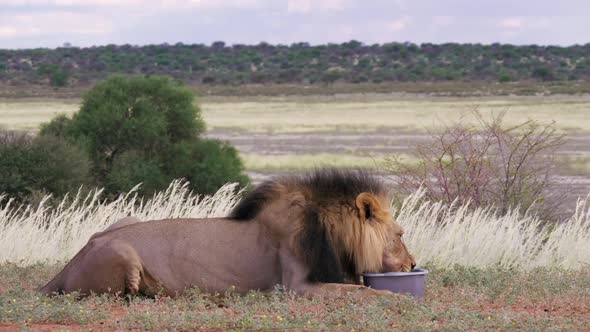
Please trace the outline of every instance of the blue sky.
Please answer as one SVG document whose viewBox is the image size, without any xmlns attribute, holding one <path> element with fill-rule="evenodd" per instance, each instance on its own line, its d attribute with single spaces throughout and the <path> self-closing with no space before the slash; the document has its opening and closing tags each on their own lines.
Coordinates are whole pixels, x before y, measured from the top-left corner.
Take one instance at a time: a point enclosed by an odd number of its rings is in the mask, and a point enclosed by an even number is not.
<svg viewBox="0 0 590 332">
<path fill-rule="evenodd" d="M 369 44 L 395 41 L 420 43 L 429 42 L 494 43 L 561 45 L 583 44 L 590 42 L 590 0 L 498 0 L 494 1 L 470 0 L 163 0 L 0 0 L 0 48 L 58 47 L 68 42 L 75 46 L 115 44 L 206 43 L 222 40 L 228 43 L 256 44 L 262 42 L 289 44 L 295 42 L 308 42 L 312 44 L 347 41 L 353 39 Z"/>
</svg>

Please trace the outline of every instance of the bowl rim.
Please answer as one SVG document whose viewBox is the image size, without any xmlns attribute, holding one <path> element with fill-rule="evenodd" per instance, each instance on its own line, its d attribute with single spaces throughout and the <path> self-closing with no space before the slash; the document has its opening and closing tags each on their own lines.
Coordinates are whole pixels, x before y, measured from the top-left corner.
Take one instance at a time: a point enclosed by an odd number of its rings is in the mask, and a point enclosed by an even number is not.
<svg viewBox="0 0 590 332">
<path fill-rule="evenodd" d="M 363 277 L 400 277 L 404 276 L 406 277 L 411 276 L 426 275 L 430 272 L 429 271 L 425 269 L 414 269 L 409 272 L 396 272 L 374 273 L 362 273 Z"/>
</svg>

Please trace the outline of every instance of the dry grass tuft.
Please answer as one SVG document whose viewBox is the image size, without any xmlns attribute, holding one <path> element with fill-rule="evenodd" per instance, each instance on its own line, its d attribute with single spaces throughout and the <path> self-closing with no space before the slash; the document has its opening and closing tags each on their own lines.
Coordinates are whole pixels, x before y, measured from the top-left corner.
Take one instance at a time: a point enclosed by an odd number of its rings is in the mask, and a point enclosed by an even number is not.
<svg viewBox="0 0 590 332">
<path fill-rule="evenodd" d="M 233 184 L 224 185 L 214 196 L 201 196 L 191 193 L 187 182 L 175 181 L 164 191 L 156 194 L 145 202 L 137 197 L 136 188 L 112 201 L 107 203 L 100 200 L 102 190 L 96 190 L 83 197 L 78 193 L 73 200 L 66 198 L 55 209 L 50 209 L 45 205 L 50 196 L 46 196 L 37 207 L 29 206 L 14 206 L 13 201 L 2 196 L 5 202 L 0 210 L 0 263 L 10 262 L 22 265 L 28 265 L 38 263 L 54 263 L 70 259 L 87 241 L 92 234 L 103 230 L 118 220 L 126 216 L 135 216 L 143 220 L 152 220 L 168 218 L 189 217 L 201 218 L 225 216 L 241 196 L 235 193 L 237 186 Z"/>
<path fill-rule="evenodd" d="M 544 224 L 533 216 L 528 215 L 522 216 L 514 210 L 500 217 L 493 208 L 468 209 L 467 205 L 446 205 L 425 200 L 423 191 L 419 191 L 406 199 L 397 213 L 396 218 L 406 229 L 405 241 L 422 265 L 441 268 L 457 265 L 482 268 L 497 267 L 530 270 L 540 267 L 579 270 L 590 265 L 590 197 L 579 201 L 575 214 L 565 222 Z M 0 210 L 0 264 L 9 263 L 25 266 L 40 263 L 57 263 L 70 259 L 87 241 L 91 235 L 104 229 L 122 217 L 132 215 L 144 220 L 183 217 L 216 217 L 225 216 L 241 196 L 234 185 L 226 185 L 213 196 L 197 196 L 190 192 L 186 183 L 174 181 L 168 189 L 145 201 L 138 199 L 134 190 L 110 202 L 100 201 L 100 191 L 95 191 L 84 197 L 78 194 L 73 200 L 64 199 L 58 207 L 50 210 L 46 205 L 47 197 L 37 206 L 16 206 L 5 197 L 3 206 Z"/>
<path fill-rule="evenodd" d="M 445 268 L 456 265 L 485 268 L 491 267 L 514 268 L 529 270 L 539 267 L 578 270 L 590 265 L 590 196 L 578 202 L 575 214 L 563 223 L 545 223 L 530 215 L 521 216 L 515 209 L 503 215 L 499 216 L 493 207 L 471 209 L 466 205 L 449 205 L 423 200 L 424 191 L 419 191 L 405 200 L 397 215 L 397 219 L 406 230 L 404 238 L 409 248 L 421 263 Z"/>
</svg>

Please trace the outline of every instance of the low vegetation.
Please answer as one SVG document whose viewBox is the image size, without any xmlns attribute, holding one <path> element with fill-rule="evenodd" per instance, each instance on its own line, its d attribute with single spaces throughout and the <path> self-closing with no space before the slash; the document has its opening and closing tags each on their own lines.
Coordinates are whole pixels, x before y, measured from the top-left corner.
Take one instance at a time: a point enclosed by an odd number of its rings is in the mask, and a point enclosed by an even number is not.
<svg viewBox="0 0 590 332">
<path fill-rule="evenodd" d="M 540 84 L 534 81 L 522 81 L 499 84 L 482 81 L 460 81 L 428 82 L 423 81 L 419 82 L 348 83 L 339 82 L 332 84 L 255 84 L 229 85 L 209 85 L 196 82 L 186 82 L 198 96 L 212 96 L 225 98 L 271 96 L 275 97 L 292 96 L 338 95 L 347 94 L 389 94 L 393 93 L 424 94 L 432 96 L 453 96 L 457 97 L 478 96 L 521 96 L 576 95 L 590 93 L 590 81 L 551 81 Z M 31 98 L 77 99 L 93 86 L 91 82 L 84 83 L 80 82 L 75 86 L 69 86 L 56 89 L 48 85 L 28 84 L 23 86 L 0 81 L 0 98 L 5 98 L 25 100 Z"/>
<path fill-rule="evenodd" d="M 579 270 L 589 266 L 590 260 L 587 256 L 590 249 L 590 199 L 579 200 L 574 214 L 565 221 L 558 223 L 547 223 L 529 215 L 522 215 L 516 210 L 511 210 L 501 216 L 494 207 L 472 208 L 468 205 L 446 205 L 442 202 L 433 202 L 423 199 L 424 190 L 405 199 L 395 218 L 407 229 L 404 239 L 415 255 L 418 261 L 431 266 L 446 267 L 458 264 L 462 266 L 483 268 L 496 267 L 508 269 L 531 270 L 540 267 Z"/>
<path fill-rule="evenodd" d="M 0 133 L 0 192 L 23 201 L 33 202 L 49 193 L 61 198 L 69 192 L 75 191 L 81 186 L 90 183 L 90 162 L 82 149 L 63 140 L 49 136 L 34 137 L 26 133 L 6 131 Z"/>
<path fill-rule="evenodd" d="M 580 202 L 578 211 L 569 222 L 556 225 L 551 229 L 542 227 L 535 218 L 521 217 L 515 212 L 499 219 L 490 209 L 470 209 L 425 202 L 420 192 L 406 200 L 396 216 L 406 229 L 405 241 L 418 258 L 421 266 L 429 269 L 424 300 L 419 301 L 405 295 L 365 300 L 355 294 L 333 299 L 305 299 L 278 289 L 270 293 L 251 292 L 243 296 L 233 294 L 231 288 L 225 294 L 205 294 L 194 288 L 176 300 L 164 297 L 123 299 L 107 296 L 94 296 L 78 301 L 68 294 L 47 299 L 34 290 L 51 278 L 94 232 L 101 230 L 119 218 L 129 214 L 145 219 L 185 216 L 202 217 L 225 215 L 238 199 L 233 186 L 224 187 L 213 197 L 198 197 L 189 193 L 188 185 L 176 182 L 167 190 L 146 201 L 140 201 L 132 192 L 110 203 L 101 203 L 96 193 L 86 198 L 81 197 L 72 204 L 64 203 L 59 210 L 49 211 L 40 206 L 20 209 L 10 206 L 0 211 L 0 220 L 7 221 L 0 230 L 0 327 L 46 329 L 90 329 L 195 330 L 247 330 L 290 329 L 347 331 L 354 330 L 388 331 L 393 330 L 429 331 L 435 329 L 466 330 L 580 330 L 590 324 L 590 246 L 590 212 L 584 202 Z"/>
<path fill-rule="evenodd" d="M 562 135 L 558 134 L 554 124 L 542 124 L 532 120 L 508 126 L 505 122 L 506 111 L 485 118 L 478 110 L 471 113 L 477 121 L 476 125 L 460 122 L 445 125 L 432 131 L 428 140 L 415 146 L 411 151 L 411 164 L 396 154 L 386 160 L 385 167 L 394 177 L 396 192 L 410 194 L 423 187 L 428 200 L 442 202 L 448 205 L 454 203 L 476 207 L 495 206 L 501 215 L 505 215 L 509 210 L 520 210 L 521 214 L 528 213 L 535 213 L 545 220 L 557 219 L 557 214 L 564 202 L 557 190 L 557 166 L 556 153 L 565 143 Z"/>
<path fill-rule="evenodd" d="M 143 183 L 139 193 L 150 194 L 166 188 L 172 179 L 185 178 L 201 193 L 212 193 L 228 182 L 238 182 L 245 186 L 249 179 L 242 173 L 243 166 L 236 149 L 226 142 L 201 137 L 206 128 L 191 91 L 177 82 L 163 77 L 130 77 L 114 76 L 98 84 L 84 96 L 80 109 L 71 118 L 64 115 L 58 115 L 51 122 L 43 124 L 37 137 L 28 141 L 24 139 L 0 142 L 0 193 L 6 193 L 22 201 L 32 201 L 32 193 L 43 192 L 51 193 L 58 197 L 83 185 L 104 187 L 107 194 L 113 195 L 130 190 L 138 183 Z"/>
<path fill-rule="evenodd" d="M 207 85 L 229 85 L 278 83 L 329 84 L 343 82 L 356 84 L 365 83 L 431 81 L 482 81 L 508 83 L 514 81 L 532 80 L 538 82 L 587 80 L 589 73 L 590 61 L 587 56 L 590 49 L 590 44 L 565 47 L 532 45 L 520 46 L 494 43 L 490 45 L 474 44 L 390 43 L 369 45 L 353 40 L 339 44 L 310 45 L 306 43 L 295 43 L 291 45 L 272 45 L 263 42 L 256 45 L 227 45 L 221 41 L 206 45 L 201 44 L 149 45 L 144 46 L 118 45 L 79 48 L 70 46 L 53 49 L 0 50 L 0 80 L 14 84 L 33 83 L 50 85 L 54 87 L 82 84 L 102 79 L 113 73 L 165 74 L 189 82 L 197 82 Z"/>
<path fill-rule="evenodd" d="M 419 301 L 405 295 L 365 300 L 354 294 L 337 298 L 307 299 L 295 296 L 278 288 L 272 293 L 251 292 L 243 296 L 233 294 L 231 288 L 223 294 L 205 294 L 194 288 L 177 299 L 162 297 L 125 299 L 106 296 L 92 296 L 76 302 L 70 294 L 47 298 L 34 291 L 56 273 L 95 232 L 102 230 L 123 216 L 133 215 L 145 220 L 172 217 L 209 217 L 226 215 L 239 199 L 234 185 L 225 186 L 213 196 L 197 196 L 191 192 L 187 183 L 173 182 L 166 191 L 158 193 L 151 199 L 142 200 L 132 191 L 110 202 L 101 201 L 99 192 L 66 200 L 56 209 L 48 209 L 43 202 L 37 206 L 16 206 L 3 196 L 4 206 L 0 211 L 0 294 L 0 328 L 64 329 L 221 330 L 249 330 L 290 329 L 347 331 L 354 330 L 388 331 L 393 330 L 429 331 L 435 329 L 466 330 L 580 330 L 590 324 L 590 201 L 580 201 L 576 213 L 565 223 L 545 225 L 535 218 L 512 211 L 500 218 L 492 208 L 470 209 L 466 206 L 451 206 L 424 200 L 424 192 L 418 192 L 406 199 L 395 215 L 406 231 L 404 239 L 421 266 L 429 269 L 424 300 Z"/>
<path fill-rule="evenodd" d="M 96 190 L 85 195 L 80 192 L 73 197 L 65 197 L 63 201 L 54 208 L 47 208 L 46 203 L 49 195 L 36 206 L 24 206 L 16 204 L 14 199 L 0 195 L 3 208 L 0 209 L 0 240 L 2 244 L 0 248 L 0 263 L 10 262 L 21 265 L 30 265 L 40 263 L 53 263 L 62 262 L 71 258 L 87 241 L 91 235 L 104 229 L 119 219 L 129 215 L 135 216 L 143 220 L 149 220 L 180 217 L 204 217 L 225 216 L 240 197 L 236 192 L 236 185 L 225 185 L 212 196 L 201 196 L 191 192 L 189 183 L 175 181 L 166 190 L 155 194 L 151 199 L 145 200 L 138 196 L 136 188 L 107 202 L 102 199 L 102 191 Z"/>
<path fill-rule="evenodd" d="M 396 214 L 396 218 L 406 230 L 404 237 L 406 243 L 421 264 L 436 267 L 444 267 L 459 264 L 466 267 L 497 267 L 530 270 L 540 267 L 579 270 L 590 264 L 590 199 L 580 201 L 575 213 L 566 222 L 544 224 L 533 216 L 521 215 L 515 209 L 500 217 L 494 208 L 469 209 L 467 205 L 446 205 L 441 202 L 435 203 L 425 200 L 423 191 L 406 198 Z M 100 191 L 65 199 L 56 209 L 48 209 L 43 200 L 38 206 L 17 206 L 5 196 L 0 216 L 0 263 L 12 263 L 22 265 L 62 262 L 72 257 L 86 242 L 91 235 L 102 230 L 122 217 L 130 215 L 146 220 L 173 217 L 202 217 L 225 216 L 241 195 L 235 193 L 235 185 L 224 186 L 213 196 L 202 197 L 191 193 L 187 183 L 173 182 L 166 191 L 157 193 L 153 198 L 141 200 L 135 190 L 108 202 L 100 200 Z"/>
<path fill-rule="evenodd" d="M 238 133 L 279 134 L 289 133 L 294 134 L 321 133 L 331 134 L 352 133 L 366 134 L 370 133 L 395 135 L 423 133 L 435 127 L 441 120 L 452 121 L 463 119 L 472 124 L 478 123 L 474 118 L 465 117 L 466 113 L 476 107 L 483 115 L 507 111 L 505 119 L 507 125 L 513 125 L 532 118 L 541 123 L 549 123 L 556 119 L 555 125 L 560 133 L 575 134 L 590 131 L 590 119 L 587 115 L 587 110 L 590 106 L 590 97 L 584 95 L 531 97 L 517 96 L 495 97 L 452 97 L 406 96 L 394 94 L 348 94 L 346 95 L 330 96 L 232 97 L 202 97 L 198 100 L 201 114 L 209 132 L 213 130 L 227 130 L 229 134 Z M 80 99 L 0 99 L 0 127 L 11 130 L 38 131 L 40 124 L 49 121 L 58 114 L 65 114 L 71 116 L 80 109 Z"/>
<path fill-rule="evenodd" d="M 153 196 L 140 194 L 136 187 L 118 195 L 101 191 L 76 191 L 62 200 L 38 191 L 36 203 L 21 205 L 12 194 L 0 196 L 0 329 L 76 329 L 115 330 L 132 329 L 155 330 L 262 330 L 285 329 L 308 330 L 506 330 L 584 330 L 590 323 L 590 198 L 579 200 L 575 212 L 557 224 L 511 208 L 503 210 L 466 201 L 432 202 L 422 189 L 395 203 L 396 217 L 406 230 L 404 239 L 422 267 L 430 269 L 423 302 L 401 294 L 389 299 L 364 301 L 353 294 L 338 299 L 310 300 L 296 297 L 279 289 L 269 294 L 255 292 L 238 297 L 229 290 L 224 294 L 206 294 L 194 289 L 178 299 L 159 297 L 155 299 L 94 296 L 75 302 L 71 296 L 43 297 L 34 291 L 58 271 L 86 242 L 91 235 L 127 215 L 137 216 L 143 220 L 177 217 L 209 217 L 226 215 L 242 195 L 236 185 L 223 186 L 214 196 L 199 196 L 187 182 L 173 182 L 165 191 L 154 190 Z M 470 109 L 474 101 L 469 99 L 407 100 L 374 100 L 367 105 L 363 96 L 353 96 L 355 101 L 334 99 L 328 103 L 321 97 L 298 97 L 286 104 L 281 98 L 267 103 L 255 99 L 250 103 L 213 101 L 204 106 L 204 119 L 224 135 L 231 132 L 300 133 L 323 131 L 327 134 L 344 133 L 355 139 L 365 133 L 425 131 L 431 123 L 460 116 L 460 110 Z M 508 123 L 518 123 L 534 114 L 542 123 L 555 117 L 556 110 L 563 116 L 557 126 L 559 133 L 590 128 L 585 116 L 586 100 L 579 96 L 574 100 L 549 97 L 539 104 L 526 98 L 480 99 L 483 110 L 509 108 Z M 338 164 L 366 165 L 371 157 L 340 158 L 335 154 L 272 157 L 253 153 L 246 156 L 246 164 L 253 168 L 265 169 L 338 160 Z M 46 120 L 53 111 L 30 112 L 31 118 L 13 118 L 7 124 Z M 8 138 L 32 143 L 32 137 Z M 384 122 L 400 127 L 382 128 Z"/>
<path fill-rule="evenodd" d="M 43 297 L 33 290 L 59 270 L 59 265 L 37 265 L 22 267 L 6 263 L 0 265 L 0 329 L 69 330 L 199 330 L 207 331 L 244 330 L 275 330 L 386 331 L 479 330 L 580 331 L 590 326 L 590 273 L 588 269 L 574 272 L 548 269 L 525 271 L 517 269 L 507 270 L 495 268 L 469 268 L 453 265 L 441 269 L 429 267 L 431 272 L 426 279 L 426 293 L 422 302 L 404 295 L 368 300 L 364 300 L 354 294 L 334 299 L 307 299 L 294 296 L 279 289 L 270 293 L 252 292 L 244 296 L 234 295 L 230 290 L 223 294 L 206 294 L 196 290 L 190 290 L 178 299 L 159 297 L 155 299 L 141 298 L 124 299 L 105 296 L 93 296 L 76 302 L 71 296 Z"/>
</svg>

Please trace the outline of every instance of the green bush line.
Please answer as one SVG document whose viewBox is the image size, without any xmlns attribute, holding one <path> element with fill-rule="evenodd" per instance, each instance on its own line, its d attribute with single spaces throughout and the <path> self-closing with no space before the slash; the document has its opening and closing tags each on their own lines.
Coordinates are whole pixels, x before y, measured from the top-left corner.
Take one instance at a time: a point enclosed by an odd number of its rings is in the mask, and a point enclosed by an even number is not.
<svg viewBox="0 0 590 332">
<path fill-rule="evenodd" d="M 439 44 L 390 43 L 369 45 L 353 40 L 339 44 L 310 45 L 306 43 L 297 43 L 289 45 L 272 45 L 263 42 L 256 45 L 227 45 L 223 42 L 216 42 L 211 45 L 181 43 L 139 46 L 125 45 L 110 45 L 85 48 L 63 47 L 52 49 L 41 48 L 18 50 L 0 49 L 0 81 L 45 84 L 57 87 L 82 84 L 104 78 L 114 73 L 166 74 L 185 81 L 211 85 L 313 83 L 331 84 L 336 82 L 361 83 L 432 81 L 457 81 L 466 80 L 502 82 L 532 80 L 536 82 L 586 80 L 590 77 L 590 44 L 565 47 L 531 45 L 519 46 L 507 44 L 463 44 L 451 43 Z"/>
</svg>

